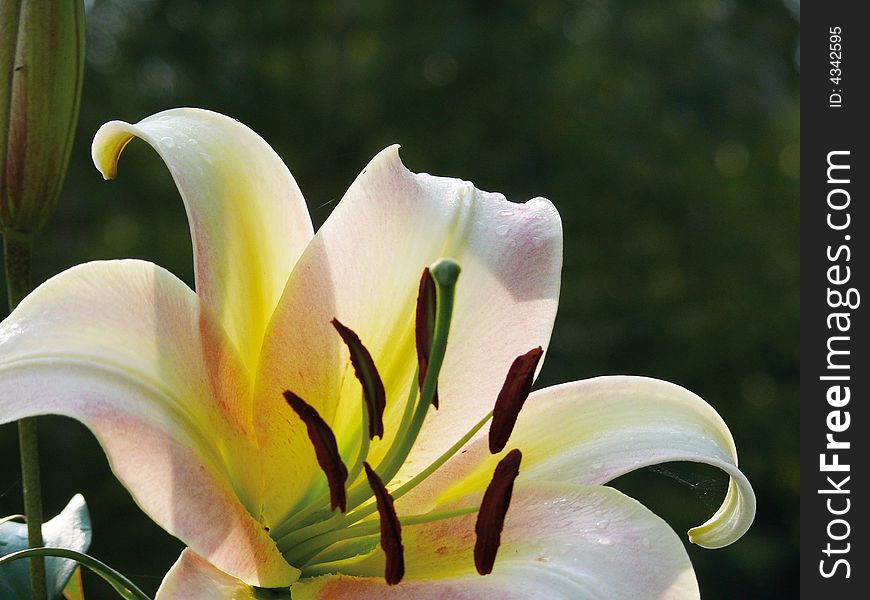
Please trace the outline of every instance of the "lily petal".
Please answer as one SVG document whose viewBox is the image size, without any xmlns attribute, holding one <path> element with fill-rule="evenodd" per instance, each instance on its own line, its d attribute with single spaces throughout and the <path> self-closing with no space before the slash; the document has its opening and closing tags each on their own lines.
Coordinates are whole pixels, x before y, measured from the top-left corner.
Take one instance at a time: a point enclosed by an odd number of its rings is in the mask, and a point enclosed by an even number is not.
<svg viewBox="0 0 870 600">
<path fill-rule="evenodd" d="M 166 163 L 182 196 L 189 219 L 194 252 L 197 293 L 215 314 L 237 347 L 247 367 L 255 368 L 265 329 L 292 267 L 313 235 L 313 230 L 303 197 L 295 181 L 280 158 L 261 137 L 234 119 L 202 109 L 182 108 L 156 113 L 135 125 L 114 120 L 102 126 L 95 135 L 92 151 L 94 163 L 106 179 L 114 179 L 121 152 L 133 137 L 139 137 L 151 145 Z"/>
<path fill-rule="evenodd" d="M 38 414 L 60 414 L 79 420 L 95 433 L 109 458 L 112 469 L 142 509 L 160 525 L 222 569 L 254 584 L 287 585 L 298 573 L 282 559 L 271 539 L 249 512 L 258 505 L 261 481 L 256 468 L 256 443 L 248 410 L 250 384 L 244 369 L 222 330 L 194 293 L 172 274 L 148 262 L 128 260 L 89 263 L 75 267 L 50 279 L 25 298 L 0 327 L 0 423 Z"/>
<path fill-rule="evenodd" d="M 756 499 L 750 483 L 737 466 L 736 448 L 729 429 L 717 412 L 701 398 L 678 385 L 650 378 L 627 376 L 607 376 L 563 384 L 531 393 L 519 417 L 509 445 L 523 450 L 523 465 L 520 481 L 568 481 L 584 484 L 602 484 L 635 469 L 671 461 L 686 461 L 710 464 L 724 470 L 730 477 L 728 492 L 719 510 L 705 523 L 689 532 L 691 542 L 709 548 L 718 548 L 734 542 L 744 534 L 754 520 Z M 485 485 L 498 456 L 489 457 L 486 437 L 481 435 L 463 452 L 452 459 L 408 498 L 409 504 L 416 504 L 415 510 L 427 510 L 436 497 L 447 498 Z"/>
<path fill-rule="evenodd" d="M 221 571 L 189 549 L 185 549 L 164 578 L 154 600 L 256 600 L 260 598 L 254 589 L 240 580 Z M 278 600 L 279 595 L 269 596 Z M 290 597 L 288 592 L 286 599 Z"/>
<path fill-rule="evenodd" d="M 378 551 L 352 565 L 343 564 L 344 572 L 361 576 L 355 577 L 329 575 L 300 581 L 293 586 L 293 600 L 337 598 L 362 600 L 387 598 L 452 599 L 502 598 L 506 599 L 625 600 L 687 600 L 699 598 L 697 582 L 684 547 L 670 526 L 639 503 L 610 487 L 538 483 L 517 486 L 505 523 L 502 547 L 492 574 L 482 577 L 473 572 L 474 515 L 405 528 L 407 579 L 393 588 L 377 577 L 383 563 L 383 555 Z M 467 505 L 474 495 L 457 502 L 453 506 Z"/>
<path fill-rule="evenodd" d="M 414 452 L 419 464 L 442 453 L 490 409 L 513 359 L 535 346 L 548 346 L 559 295 L 562 243 L 561 221 L 551 202 L 539 197 L 522 204 L 510 203 L 502 195 L 480 191 L 467 181 L 412 173 L 400 162 L 397 145 L 380 152 L 358 177 L 295 266 L 266 335 L 255 396 L 266 446 L 276 449 L 271 477 L 274 481 L 303 482 L 315 473 L 300 466 L 315 462 L 308 456 L 301 457 L 291 441 L 300 437 L 291 420 L 280 418 L 283 389 L 291 389 L 310 402 L 335 430 L 339 439 L 358 426 L 360 418 L 360 389 L 349 368 L 349 356 L 329 323 L 334 317 L 355 331 L 372 355 L 387 389 L 384 439 L 371 445 L 369 459 L 374 465 L 393 441 L 417 364 L 414 331 L 415 307 L 421 272 L 440 257 L 452 257 L 461 265 L 450 341 L 439 381 L 440 409 L 429 416 Z M 292 509 L 294 485 L 274 486 L 269 503 L 278 510 L 276 518 Z"/>
</svg>

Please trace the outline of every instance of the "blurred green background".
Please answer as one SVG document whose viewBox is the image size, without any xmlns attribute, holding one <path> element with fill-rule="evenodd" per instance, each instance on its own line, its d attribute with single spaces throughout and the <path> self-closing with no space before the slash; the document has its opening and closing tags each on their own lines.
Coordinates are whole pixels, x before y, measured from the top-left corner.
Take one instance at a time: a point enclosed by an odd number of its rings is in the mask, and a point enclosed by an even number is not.
<svg viewBox="0 0 870 600">
<path fill-rule="evenodd" d="M 117 118 L 134 121 L 165 108 L 187 105 L 213 109 L 236 117 L 266 137 L 292 170 L 319 226 L 368 159 L 388 143 L 401 142 L 404 162 L 413 170 L 461 177 L 520 202 L 538 194 L 552 199 L 563 215 L 566 244 L 562 299 L 550 353 L 537 386 L 603 374 L 626 373 L 656 376 L 687 386 L 709 401 L 728 422 L 759 500 L 757 523 L 739 543 L 718 552 L 689 547 L 706 599 L 793 598 L 797 595 L 798 491 L 798 313 L 799 1 L 703 0 L 629 1 L 597 0 L 517 2 L 445 1 L 425 5 L 395 0 L 321 2 L 154 0 L 93 0 L 87 3 L 87 68 L 78 136 L 60 208 L 34 250 L 36 277 L 42 279 L 83 261 L 116 257 L 150 258 L 192 283 L 190 241 L 183 208 L 166 169 L 144 143 L 133 144 L 125 154 L 116 183 L 104 183 L 89 161 L 89 143 L 100 123 Z M 55 514 L 77 490 L 88 498 L 96 531 L 92 551 L 152 593 L 182 547 L 143 516 L 112 476 L 94 437 L 76 422 L 48 417 L 42 423 L 42 456 L 47 514 Z M 667 519 L 680 534 L 707 518 L 723 496 L 727 479 L 715 470 L 668 465 L 627 476 L 616 482 Z M 21 511 L 15 429 L 0 427 L 0 515 Z M 89 600 L 114 597 L 99 580 L 86 579 Z"/>
</svg>

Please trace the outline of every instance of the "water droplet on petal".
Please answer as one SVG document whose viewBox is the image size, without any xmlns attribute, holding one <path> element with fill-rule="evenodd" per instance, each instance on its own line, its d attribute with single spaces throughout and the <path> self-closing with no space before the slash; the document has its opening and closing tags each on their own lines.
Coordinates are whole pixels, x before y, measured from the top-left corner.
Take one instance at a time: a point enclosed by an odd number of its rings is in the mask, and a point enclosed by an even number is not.
<svg viewBox="0 0 870 600">
<path fill-rule="evenodd" d="M 503 236 L 507 234 L 511 228 L 507 225 L 500 225 L 495 230 L 498 235 Z"/>
<path fill-rule="evenodd" d="M 651 542 L 648 538 L 644 538 L 641 540 L 641 544 L 643 547 L 648 549 L 651 548 Z"/>
<path fill-rule="evenodd" d="M 163 146 L 167 148 L 173 148 L 175 147 L 175 143 L 173 139 L 173 138 L 166 136 L 161 138 L 160 138 L 159 142 L 161 146 Z"/>
<path fill-rule="evenodd" d="M 607 528 L 610 522 L 609 519 L 602 519 L 604 520 L 597 521 L 595 525 L 597 529 L 598 529 L 602 530 Z"/>
</svg>

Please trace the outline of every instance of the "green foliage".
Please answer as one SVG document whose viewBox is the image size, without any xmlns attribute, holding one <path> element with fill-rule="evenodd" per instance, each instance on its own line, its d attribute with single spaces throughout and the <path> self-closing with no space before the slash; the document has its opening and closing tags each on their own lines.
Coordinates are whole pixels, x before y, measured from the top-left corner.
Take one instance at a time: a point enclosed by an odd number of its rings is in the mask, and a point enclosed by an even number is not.
<svg viewBox="0 0 870 600">
<path fill-rule="evenodd" d="M 201 106 L 233 115 L 263 134 L 294 172 L 318 225 L 371 156 L 388 143 L 402 142 L 402 156 L 410 169 L 463 177 L 518 201 L 540 194 L 552 199 L 562 214 L 566 239 L 562 300 L 551 349 L 538 386 L 601 374 L 624 373 L 650 375 L 683 384 L 714 404 L 734 432 L 743 468 L 759 493 L 759 519 L 744 539 L 723 551 L 690 550 L 706 599 L 793 598 L 797 590 L 798 398 L 798 75 L 795 57 L 799 23 L 785 4 L 729 0 L 607 0 L 408 3 L 395 0 L 344 2 L 94 0 L 87 11 L 87 68 L 79 131 L 60 208 L 35 249 L 36 276 L 47 276 L 84 260 L 134 256 L 154 260 L 192 283 L 192 261 L 185 214 L 169 175 L 151 150 L 138 143 L 126 150 L 117 182 L 104 183 L 90 163 L 88 145 L 99 124 L 116 117 L 134 121 L 173 105 Z M 87 492 L 100 536 L 92 549 L 153 592 L 182 547 L 146 519 L 114 480 L 95 440 L 80 426 L 58 419 L 45 422 L 44 467 L 49 509 L 74 487 Z M 632 475 L 618 482 L 683 532 L 706 519 L 725 488 L 718 472 L 668 465 L 666 470 Z M 15 468 L 3 468 L 0 479 L 0 514 L 21 510 Z M 11 456 L 15 428 L 0 429 L 0 450 Z"/>
</svg>

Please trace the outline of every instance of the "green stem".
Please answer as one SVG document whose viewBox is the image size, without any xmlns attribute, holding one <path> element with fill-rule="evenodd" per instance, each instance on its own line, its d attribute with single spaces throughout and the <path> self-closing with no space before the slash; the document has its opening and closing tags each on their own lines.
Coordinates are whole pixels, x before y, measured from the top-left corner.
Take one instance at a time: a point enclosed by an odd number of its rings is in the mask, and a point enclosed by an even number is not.
<svg viewBox="0 0 870 600">
<path fill-rule="evenodd" d="M 28 543 L 30 548 L 37 548 L 43 546 L 42 529 L 43 522 L 38 443 L 38 425 L 35 417 L 21 419 L 18 423 L 19 442 L 25 515 L 27 521 Z M 14 309 L 31 290 L 31 242 L 29 238 L 10 232 L 4 232 L 4 253 L 7 293 L 10 311 Z M 32 556 L 30 560 L 30 572 L 32 595 L 33 600 L 45 600 L 47 596 L 45 564 L 42 556 Z"/>
</svg>

